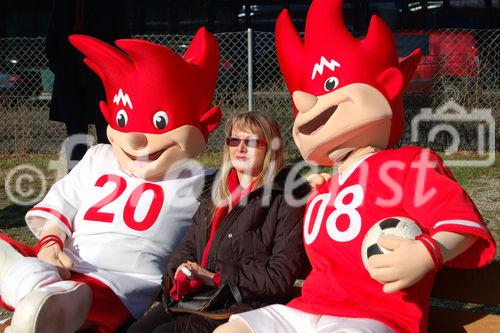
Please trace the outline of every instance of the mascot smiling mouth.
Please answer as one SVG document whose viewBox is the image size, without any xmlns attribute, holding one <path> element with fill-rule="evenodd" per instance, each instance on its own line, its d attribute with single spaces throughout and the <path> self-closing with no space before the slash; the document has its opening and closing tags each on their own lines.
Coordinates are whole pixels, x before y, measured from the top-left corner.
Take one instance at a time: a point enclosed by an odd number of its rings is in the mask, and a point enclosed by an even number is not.
<svg viewBox="0 0 500 333">
<path fill-rule="evenodd" d="M 122 148 L 122 150 L 127 157 L 131 160 L 136 161 L 151 161 L 149 162 L 155 161 L 162 156 L 162 154 L 170 148 L 176 145 L 177 144 L 173 143 L 157 151 L 146 155 L 136 156 L 131 154 L 127 152 Z"/>
<path fill-rule="evenodd" d="M 339 105 L 333 105 L 322 112 L 314 118 L 305 124 L 301 125 L 298 129 L 299 133 L 305 135 L 313 135 L 321 129 L 334 113 Z"/>
</svg>

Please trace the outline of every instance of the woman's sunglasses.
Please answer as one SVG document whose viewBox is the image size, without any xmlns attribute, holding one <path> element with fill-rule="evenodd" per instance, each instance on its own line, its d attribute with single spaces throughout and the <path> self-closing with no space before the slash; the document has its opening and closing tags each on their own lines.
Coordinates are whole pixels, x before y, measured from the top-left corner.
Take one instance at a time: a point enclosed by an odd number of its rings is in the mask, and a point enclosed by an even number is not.
<svg viewBox="0 0 500 333">
<path fill-rule="evenodd" d="M 231 147 L 238 147 L 242 141 L 246 147 L 251 148 L 255 148 L 263 146 L 266 146 L 266 141 L 255 138 L 249 138 L 243 139 L 232 137 L 227 137 L 226 140 L 226 144 Z"/>
</svg>

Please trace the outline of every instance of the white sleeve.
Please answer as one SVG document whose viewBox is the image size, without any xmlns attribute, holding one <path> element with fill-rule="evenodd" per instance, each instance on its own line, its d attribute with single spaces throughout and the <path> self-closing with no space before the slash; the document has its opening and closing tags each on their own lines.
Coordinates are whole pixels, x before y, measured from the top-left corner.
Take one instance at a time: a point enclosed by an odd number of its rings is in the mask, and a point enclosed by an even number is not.
<svg viewBox="0 0 500 333">
<path fill-rule="evenodd" d="M 70 237 L 73 232 L 74 218 L 81 204 L 81 199 L 84 192 L 85 194 L 85 183 L 90 177 L 95 149 L 91 147 L 87 152 L 82 159 L 68 174 L 53 185 L 43 200 L 27 212 L 25 219 L 28 226 L 34 235 L 38 238 L 46 222 L 50 221 L 56 224 Z"/>
</svg>

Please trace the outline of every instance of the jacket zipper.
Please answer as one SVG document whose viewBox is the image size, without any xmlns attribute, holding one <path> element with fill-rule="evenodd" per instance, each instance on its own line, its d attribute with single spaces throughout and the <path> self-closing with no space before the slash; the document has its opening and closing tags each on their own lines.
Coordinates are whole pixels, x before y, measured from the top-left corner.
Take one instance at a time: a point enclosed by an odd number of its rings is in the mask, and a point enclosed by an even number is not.
<svg viewBox="0 0 500 333">
<path fill-rule="evenodd" d="M 216 232 L 216 234 L 209 251 L 207 263 L 207 269 L 214 272 L 216 261 L 214 259 L 216 254 L 220 247 L 222 242 L 222 239 L 230 228 L 235 219 L 239 216 L 244 207 L 238 205 L 229 212 L 229 213 L 224 219 Z"/>
</svg>

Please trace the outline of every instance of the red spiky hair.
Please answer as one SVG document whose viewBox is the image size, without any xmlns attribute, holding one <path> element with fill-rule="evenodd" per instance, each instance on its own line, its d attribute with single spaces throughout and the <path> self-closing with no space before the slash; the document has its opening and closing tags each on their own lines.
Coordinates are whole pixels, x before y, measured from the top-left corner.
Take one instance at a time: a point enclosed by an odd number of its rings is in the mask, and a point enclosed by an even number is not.
<svg viewBox="0 0 500 333">
<path fill-rule="evenodd" d="M 286 9 L 279 15 L 276 26 L 276 45 L 279 64 L 290 93 L 299 90 L 319 96 L 327 93 L 324 88 L 325 79 L 333 74 L 325 63 L 334 60 L 341 66 L 335 66 L 334 71 L 335 76 L 338 80 L 338 84 L 335 89 L 354 83 L 365 83 L 379 90 L 387 99 L 393 112 L 388 148 L 398 142 L 404 128 L 404 118 L 401 91 L 395 95 L 386 89 L 382 83 L 385 77 L 384 73 L 392 67 L 398 70 L 401 74 L 400 86 L 405 87 L 409 82 L 420 60 L 420 50 L 416 50 L 399 63 L 395 42 L 390 30 L 383 20 L 377 16 L 372 17 L 368 32 L 365 38 L 359 41 L 351 35 L 345 26 L 342 15 L 342 0 L 314 0 L 307 15 L 304 42 L 301 38 L 294 27 Z M 322 74 L 324 70 L 325 76 L 312 74 Z"/>
<path fill-rule="evenodd" d="M 220 121 L 221 112 L 218 107 L 210 108 L 216 84 L 219 61 L 219 46 L 214 36 L 201 27 L 194 37 L 190 46 L 182 57 L 166 47 L 143 40 L 135 39 L 116 40 L 119 50 L 97 39 L 81 35 L 73 35 L 69 37 L 70 42 L 87 57 L 83 60 L 101 79 L 105 89 L 107 102 L 100 101 L 101 111 L 110 126 L 118 131 L 150 133 L 158 134 L 170 131 L 184 125 L 193 125 L 200 129 L 207 141 L 208 133 L 215 129 Z M 161 128 L 156 127 L 153 117 L 162 110 L 167 116 L 166 126 Z M 120 126 L 116 118 L 120 110 L 125 110 L 128 119 L 125 126 Z"/>
</svg>

